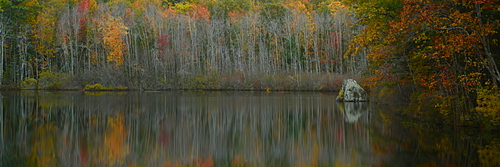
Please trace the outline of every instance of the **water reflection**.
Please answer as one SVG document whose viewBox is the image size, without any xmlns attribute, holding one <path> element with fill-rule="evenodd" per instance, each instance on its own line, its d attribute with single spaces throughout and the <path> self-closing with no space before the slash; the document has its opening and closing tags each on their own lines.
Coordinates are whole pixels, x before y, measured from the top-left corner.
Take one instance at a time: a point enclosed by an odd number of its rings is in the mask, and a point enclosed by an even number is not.
<svg viewBox="0 0 500 167">
<path fill-rule="evenodd" d="M 396 166 L 412 164 L 462 164 L 475 165 L 479 164 L 477 152 L 478 143 L 473 140 L 456 138 L 436 133 L 434 138 L 423 138 L 420 130 L 408 131 L 399 126 L 387 123 L 387 115 L 375 107 L 370 107 L 370 103 L 335 103 L 336 95 L 331 93 L 280 93 L 250 92 L 112 92 L 28 92 L 4 92 L 0 109 L 1 139 L 0 152 L 1 159 L 0 166 L 186 166 L 380 166 Z M 436 142 L 440 146 L 450 145 L 446 151 L 436 148 Z M 457 146 L 469 148 L 467 152 L 453 149 Z M 456 162 L 465 157 L 469 159 Z"/>
<path fill-rule="evenodd" d="M 349 102 L 343 103 L 345 102 L 340 102 L 339 104 L 339 108 L 342 114 L 343 113 L 344 113 L 345 121 L 349 122 L 350 123 L 354 123 L 358 121 L 365 113 L 368 114 L 369 107 L 369 103 L 367 102 Z"/>
</svg>

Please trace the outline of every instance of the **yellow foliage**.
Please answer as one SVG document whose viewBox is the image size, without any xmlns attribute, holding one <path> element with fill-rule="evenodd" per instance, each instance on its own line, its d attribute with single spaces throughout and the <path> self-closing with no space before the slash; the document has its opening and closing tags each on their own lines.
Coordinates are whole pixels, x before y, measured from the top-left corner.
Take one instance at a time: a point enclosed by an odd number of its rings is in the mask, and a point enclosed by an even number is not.
<svg viewBox="0 0 500 167">
<path fill-rule="evenodd" d="M 289 3 L 284 5 L 291 8 L 297 12 L 299 12 L 310 13 L 310 12 L 305 4 L 301 1 L 292 1 Z"/>
<path fill-rule="evenodd" d="M 476 111 L 481 115 L 486 118 L 489 124 L 488 125 L 496 126 L 500 126 L 500 94 L 497 94 L 493 91 L 498 88 L 494 87 L 491 87 L 493 88 L 479 88 L 477 92 L 478 95 L 477 100 L 478 107 L 476 107 Z"/>
<path fill-rule="evenodd" d="M 478 150 L 480 160 L 482 165 L 485 166 L 496 166 L 500 165 L 500 159 L 497 157 L 500 157 L 500 140 L 497 139 L 493 141 L 492 140 L 491 144 L 487 145 L 483 148 L 480 150 Z"/>
<path fill-rule="evenodd" d="M 111 0 L 113 1 L 109 1 L 108 0 L 107 5 L 111 6 L 115 6 L 120 4 L 124 4 L 128 6 L 132 5 L 131 4 L 131 2 L 127 0 Z"/>
<path fill-rule="evenodd" d="M 175 6 L 172 7 L 172 9 L 180 13 L 185 14 L 189 11 L 191 10 L 192 6 L 192 4 L 186 3 L 176 3 Z"/>
<path fill-rule="evenodd" d="M 104 86 L 100 84 L 95 84 L 93 85 L 86 85 L 84 89 L 88 91 L 97 91 L 102 90 L 106 90 L 109 89 Z"/>
<path fill-rule="evenodd" d="M 348 7 L 341 2 L 340 1 L 336 1 L 331 3 L 328 5 L 328 7 L 330 10 L 330 14 L 334 16 L 337 16 L 340 12 L 344 12 L 348 10 Z"/>
<path fill-rule="evenodd" d="M 344 94 L 343 89 L 340 89 L 338 96 L 339 97 L 338 100 L 342 100 L 343 102 L 344 98 Z"/>
</svg>

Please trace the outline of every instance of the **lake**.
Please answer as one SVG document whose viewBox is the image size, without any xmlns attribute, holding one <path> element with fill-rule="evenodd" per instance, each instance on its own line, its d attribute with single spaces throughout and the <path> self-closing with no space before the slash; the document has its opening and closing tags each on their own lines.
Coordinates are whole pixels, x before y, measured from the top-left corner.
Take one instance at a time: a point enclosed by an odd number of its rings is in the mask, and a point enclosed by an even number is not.
<svg viewBox="0 0 500 167">
<path fill-rule="evenodd" d="M 0 166 L 499 166 L 500 138 L 498 134 L 465 128 L 449 128 L 432 125 L 407 126 L 395 117 L 389 106 L 372 103 L 335 103 L 336 93 L 298 92 L 169 91 L 149 92 L 96 92 L 64 91 L 60 92 L 40 91 L 5 91 L 1 93 L 0 114 Z"/>
</svg>

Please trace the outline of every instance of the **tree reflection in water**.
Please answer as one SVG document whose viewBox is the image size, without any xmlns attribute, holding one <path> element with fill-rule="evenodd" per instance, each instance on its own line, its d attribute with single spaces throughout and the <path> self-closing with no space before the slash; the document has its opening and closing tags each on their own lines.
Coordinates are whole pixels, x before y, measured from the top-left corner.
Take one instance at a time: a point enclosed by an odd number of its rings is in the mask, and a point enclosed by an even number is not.
<svg viewBox="0 0 500 167">
<path fill-rule="evenodd" d="M 345 119 L 346 122 L 350 123 L 354 123 L 358 121 L 363 114 L 367 114 L 369 109 L 369 103 L 367 102 L 345 102 L 347 103 L 342 102 L 340 103 L 339 104 L 339 108 L 342 114 L 343 112 Z"/>
<path fill-rule="evenodd" d="M 482 137 L 459 138 L 470 134 L 464 133 L 444 132 L 433 133 L 432 137 L 422 135 L 426 130 L 410 130 L 392 122 L 385 121 L 388 114 L 383 107 L 371 106 L 371 103 L 336 103 L 334 93 L 303 93 L 227 92 L 106 92 L 102 93 L 62 92 L 4 92 L 0 107 L 1 133 L 1 166 L 144 166 L 354 166 L 449 165 L 479 165 L 478 148 L 484 148 L 481 159 L 487 159 L 491 152 L 495 153 L 497 146 L 485 147 L 475 140 L 480 139 L 487 143 Z M 456 136 L 448 136 L 444 134 L 452 134 Z"/>
</svg>

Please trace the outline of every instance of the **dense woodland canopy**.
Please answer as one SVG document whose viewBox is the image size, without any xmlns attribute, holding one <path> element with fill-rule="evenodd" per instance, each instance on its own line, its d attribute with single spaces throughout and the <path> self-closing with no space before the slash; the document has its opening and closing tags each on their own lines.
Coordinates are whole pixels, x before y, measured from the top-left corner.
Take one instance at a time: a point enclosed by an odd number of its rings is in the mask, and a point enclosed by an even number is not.
<svg viewBox="0 0 500 167">
<path fill-rule="evenodd" d="M 309 88 L 326 88 L 333 73 L 360 73 L 368 66 L 364 55 L 349 57 L 343 56 L 347 49 L 348 43 L 361 28 L 355 26 L 356 20 L 353 13 L 345 4 L 335 1 L 254 1 L 248 0 L 238 1 L 230 0 L 214 1 L 118 0 L 21 0 L 3 2 L 1 20 L 2 66 L 2 85 L 22 85 L 41 88 L 78 87 L 82 88 L 87 84 L 118 85 L 134 88 L 165 89 L 171 88 L 236 89 L 251 88 L 259 89 L 280 86 L 284 89 L 302 89 L 308 76 L 316 75 L 319 82 L 310 84 Z"/>
<path fill-rule="evenodd" d="M 368 50 L 367 60 L 371 67 L 369 72 L 374 85 L 388 85 L 377 93 L 381 95 L 397 92 L 409 93 L 408 98 L 411 103 L 405 113 L 413 116 L 430 119 L 444 124 L 465 125 L 477 121 L 498 128 L 500 124 L 500 97 L 498 93 L 498 85 L 500 81 L 500 73 L 498 67 L 500 48 L 498 44 L 499 34 L 500 2 L 496 0 L 383 0 L 373 1 L 353 0 L 354 11 L 360 17 L 359 22 L 367 27 L 361 33 L 353 39 L 353 44 L 358 44 L 349 48 L 354 54 Z"/>
<path fill-rule="evenodd" d="M 493 0 L 185 0 L 0 0 L 0 82 L 4 87 L 39 88 L 51 89 L 72 88 L 80 89 L 93 84 L 141 89 L 217 89 L 280 90 L 336 90 L 344 77 L 358 77 L 379 97 L 396 96 L 411 102 L 406 114 L 419 117 L 424 116 L 448 124 L 463 124 L 480 121 L 496 126 L 500 125 L 500 97 L 498 89 L 500 74 L 498 67 L 500 48 L 498 44 L 499 35 L 500 1 Z"/>
</svg>

